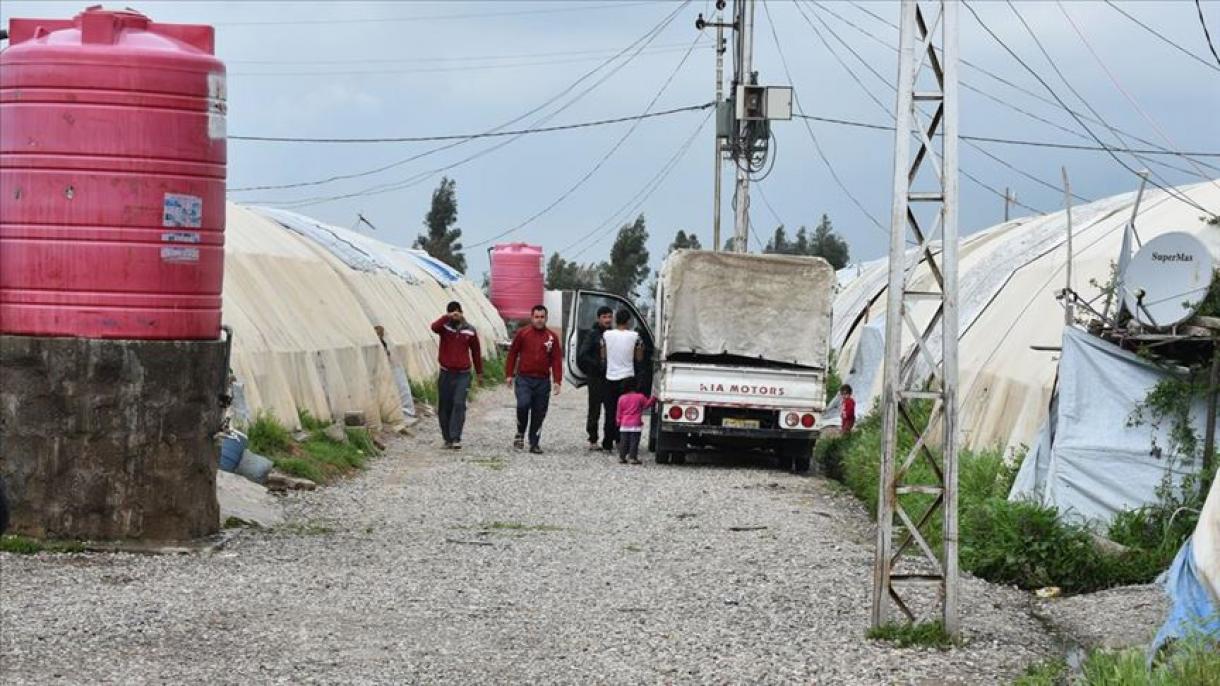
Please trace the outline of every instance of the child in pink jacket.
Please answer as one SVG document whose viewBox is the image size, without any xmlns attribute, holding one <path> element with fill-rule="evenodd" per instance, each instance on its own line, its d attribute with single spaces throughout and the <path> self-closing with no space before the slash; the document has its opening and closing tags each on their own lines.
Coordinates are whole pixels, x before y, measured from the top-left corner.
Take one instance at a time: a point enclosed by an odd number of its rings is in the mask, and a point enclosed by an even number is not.
<svg viewBox="0 0 1220 686">
<path fill-rule="evenodd" d="M 648 397 L 637 390 L 637 382 L 633 377 L 624 381 L 624 391 L 618 401 L 616 419 L 620 432 L 619 451 L 620 462 L 627 463 L 629 454 L 631 463 L 637 465 L 641 464 L 638 458 L 639 445 L 643 427 L 643 412 L 657 403 L 655 397 Z"/>
</svg>

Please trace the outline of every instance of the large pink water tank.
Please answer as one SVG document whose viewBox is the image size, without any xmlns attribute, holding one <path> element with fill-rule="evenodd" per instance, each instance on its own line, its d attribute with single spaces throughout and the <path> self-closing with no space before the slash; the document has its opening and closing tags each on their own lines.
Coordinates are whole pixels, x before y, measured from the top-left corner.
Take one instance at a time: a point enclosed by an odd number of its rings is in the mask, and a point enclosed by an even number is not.
<svg viewBox="0 0 1220 686">
<path fill-rule="evenodd" d="M 155 23 L 138 12 L 90 8 L 70 20 L 11 19 L 8 46 L 0 58 L 0 333 L 148 339 L 211 339 L 220 335 L 225 205 L 225 68 L 214 55 L 214 32 L 210 26 Z"/>
<path fill-rule="evenodd" d="M 543 254 L 542 247 L 521 243 L 495 245 L 490 252 L 491 276 L 491 302 L 504 320 L 528 319 L 534 306 L 542 303 L 544 286 L 542 268 Z"/>
</svg>

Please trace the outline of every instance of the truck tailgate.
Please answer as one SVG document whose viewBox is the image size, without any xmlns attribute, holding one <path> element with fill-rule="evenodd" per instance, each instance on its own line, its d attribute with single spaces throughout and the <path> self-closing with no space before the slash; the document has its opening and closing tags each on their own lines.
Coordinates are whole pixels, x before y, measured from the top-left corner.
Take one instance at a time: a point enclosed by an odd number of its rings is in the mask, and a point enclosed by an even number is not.
<svg viewBox="0 0 1220 686">
<path fill-rule="evenodd" d="M 727 406 L 774 409 L 806 409 L 821 413 L 825 406 L 824 371 L 815 369 L 802 369 L 732 366 L 675 362 L 666 362 L 662 364 L 658 394 L 661 401 L 666 403 L 681 402 Z"/>
</svg>

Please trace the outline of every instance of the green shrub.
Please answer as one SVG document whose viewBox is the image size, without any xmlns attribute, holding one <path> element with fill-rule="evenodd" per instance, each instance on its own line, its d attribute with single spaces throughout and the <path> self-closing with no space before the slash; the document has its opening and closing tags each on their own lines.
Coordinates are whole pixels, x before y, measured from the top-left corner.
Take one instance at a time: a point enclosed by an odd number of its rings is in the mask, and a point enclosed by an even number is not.
<svg viewBox="0 0 1220 686">
<path fill-rule="evenodd" d="M 316 483 L 323 483 L 325 479 L 321 468 L 312 462 L 301 458 L 289 457 L 274 457 L 273 461 L 276 469 L 291 476 L 307 479 Z"/>
<path fill-rule="evenodd" d="M 249 450 L 270 457 L 290 451 L 293 443 L 290 431 L 270 412 L 263 411 L 258 414 L 245 430 L 249 440 Z"/>
<path fill-rule="evenodd" d="M 832 350 L 829 357 L 825 379 L 825 394 L 826 402 L 830 403 L 839 392 L 843 382 L 839 375 L 837 368 L 837 353 Z"/>
<path fill-rule="evenodd" d="M 1066 684 L 1069 673 L 1068 665 L 1065 659 L 1059 658 L 1034 664 L 1027 668 L 1023 675 L 1013 682 L 1013 686 L 1060 686 Z"/>
<path fill-rule="evenodd" d="M 840 435 L 820 437 L 815 444 L 814 451 L 814 457 L 822 476 L 840 481 L 844 480 L 843 463 L 844 453 L 849 444 L 848 437 Z"/>
<path fill-rule="evenodd" d="M 1135 648 L 1119 651 L 1099 650 L 1091 652 L 1082 665 L 1082 681 L 1089 686 L 1220 686 L 1220 648 L 1213 639 L 1194 637 L 1174 644 L 1163 659 L 1149 669 L 1143 648 Z"/>
<path fill-rule="evenodd" d="M 483 364 L 484 368 L 484 386 L 494 386 L 505 382 L 506 361 L 505 357 L 498 355 L 485 359 Z"/>
<path fill-rule="evenodd" d="M 412 395 L 416 402 L 421 402 L 430 405 L 434 407 L 438 405 L 439 399 L 439 394 L 437 384 L 435 379 L 428 379 L 426 380 L 410 380 L 409 383 Z"/>
<path fill-rule="evenodd" d="M 367 429 L 356 427 L 350 427 L 346 429 L 349 442 L 352 446 L 361 451 L 367 456 L 375 456 L 381 453 L 374 443 Z"/>
</svg>

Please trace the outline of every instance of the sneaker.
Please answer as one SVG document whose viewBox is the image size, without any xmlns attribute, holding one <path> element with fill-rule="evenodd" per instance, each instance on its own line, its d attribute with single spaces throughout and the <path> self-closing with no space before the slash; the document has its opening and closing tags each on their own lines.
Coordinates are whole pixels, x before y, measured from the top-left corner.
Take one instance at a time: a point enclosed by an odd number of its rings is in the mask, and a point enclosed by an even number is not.
<svg viewBox="0 0 1220 686">
<path fill-rule="evenodd" d="M 633 459 L 629 462 L 634 465 L 640 465 L 643 463 L 638 459 Z"/>
<path fill-rule="evenodd" d="M 519 434 L 515 436 L 513 443 L 513 448 L 520 449 L 524 448 L 524 436 Z"/>
<path fill-rule="evenodd" d="M 587 446 L 588 451 L 593 452 L 601 450 L 601 446 L 599 445 L 597 441 L 590 441 Z"/>
<path fill-rule="evenodd" d="M 456 450 L 461 450 L 462 446 L 460 441 L 453 441 L 450 446 L 451 449 Z"/>
<path fill-rule="evenodd" d="M 608 452 L 613 452 L 615 449 L 615 445 L 612 443 L 607 444 L 606 442 L 601 445 L 601 450 Z"/>
<path fill-rule="evenodd" d="M 620 457 L 619 459 L 620 463 L 625 464 L 628 462 L 627 458 L 625 457 Z"/>
<path fill-rule="evenodd" d="M 453 447 L 453 442 L 449 441 L 444 441 L 443 448 L 444 449 L 452 449 Z"/>
<path fill-rule="evenodd" d="M 535 445 L 530 447 L 529 452 L 532 454 L 543 454 L 543 450 L 539 446 Z"/>
</svg>

